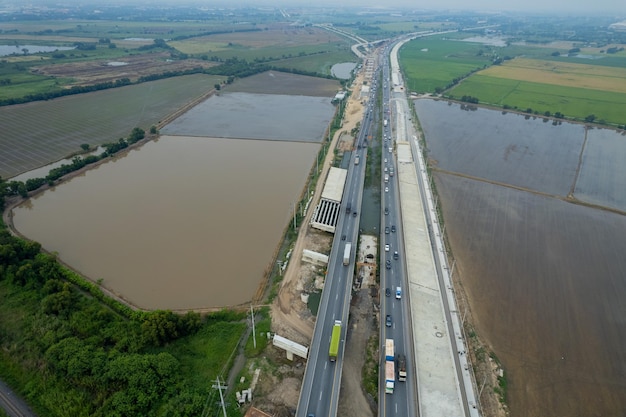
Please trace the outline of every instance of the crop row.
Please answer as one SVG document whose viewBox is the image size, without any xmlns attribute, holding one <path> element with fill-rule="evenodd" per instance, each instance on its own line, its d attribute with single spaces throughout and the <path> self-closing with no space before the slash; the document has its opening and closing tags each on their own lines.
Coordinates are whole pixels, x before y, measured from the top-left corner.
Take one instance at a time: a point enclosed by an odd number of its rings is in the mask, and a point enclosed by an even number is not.
<svg viewBox="0 0 626 417">
<path fill-rule="evenodd" d="M 46 102 L 37 102 L 21 105 L 0 108 L 0 123 L 3 127 L 3 137 L 0 141 L 0 177 L 7 178 L 60 159 L 80 149 L 80 145 L 85 143 L 95 146 L 103 143 L 116 141 L 134 127 L 146 128 L 157 123 L 167 115 L 213 88 L 218 77 L 202 75 L 194 75 L 161 80 L 92 93 L 66 97 Z"/>
</svg>

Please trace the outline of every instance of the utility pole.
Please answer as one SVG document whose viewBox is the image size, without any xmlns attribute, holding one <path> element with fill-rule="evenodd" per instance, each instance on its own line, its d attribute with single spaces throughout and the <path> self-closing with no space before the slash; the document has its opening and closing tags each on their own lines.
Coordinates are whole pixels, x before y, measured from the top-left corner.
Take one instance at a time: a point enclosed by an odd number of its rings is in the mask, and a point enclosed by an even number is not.
<svg viewBox="0 0 626 417">
<path fill-rule="evenodd" d="M 219 376 L 216 379 L 217 385 L 213 385 L 212 388 L 217 388 L 219 391 L 221 404 L 223 412 L 224 417 L 227 417 L 222 389 L 226 389 L 228 387 L 220 384 L 222 383 L 220 381 Z"/>
</svg>

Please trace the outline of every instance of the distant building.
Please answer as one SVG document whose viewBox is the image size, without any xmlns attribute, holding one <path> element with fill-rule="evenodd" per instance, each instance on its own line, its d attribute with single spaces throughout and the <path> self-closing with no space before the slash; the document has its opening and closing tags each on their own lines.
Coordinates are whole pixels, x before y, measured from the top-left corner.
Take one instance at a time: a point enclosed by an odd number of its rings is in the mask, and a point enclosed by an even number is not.
<svg viewBox="0 0 626 417">
<path fill-rule="evenodd" d="M 626 31 L 626 21 L 621 21 L 623 22 L 612 23 L 614 24 L 609 25 L 609 29 L 617 31 Z"/>
<path fill-rule="evenodd" d="M 338 101 L 342 101 L 346 98 L 347 92 L 345 91 L 339 91 L 334 97 L 333 102 Z"/>
</svg>

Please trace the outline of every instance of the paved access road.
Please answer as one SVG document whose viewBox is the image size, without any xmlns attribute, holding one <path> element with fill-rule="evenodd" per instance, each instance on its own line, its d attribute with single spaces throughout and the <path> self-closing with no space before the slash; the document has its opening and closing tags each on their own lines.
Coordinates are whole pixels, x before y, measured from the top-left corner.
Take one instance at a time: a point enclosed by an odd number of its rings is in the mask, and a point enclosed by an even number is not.
<svg viewBox="0 0 626 417">
<path fill-rule="evenodd" d="M 4 382 L 0 381 L 0 405 L 10 417 L 37 417 L 36 415 L 21 398 L 16 395 Z"/>
</svg>

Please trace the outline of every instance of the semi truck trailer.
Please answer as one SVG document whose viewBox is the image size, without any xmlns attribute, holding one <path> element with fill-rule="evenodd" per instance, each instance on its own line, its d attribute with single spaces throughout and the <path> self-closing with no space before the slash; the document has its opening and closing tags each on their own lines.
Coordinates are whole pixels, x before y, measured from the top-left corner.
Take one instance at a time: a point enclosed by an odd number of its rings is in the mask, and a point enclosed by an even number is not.
<svg viewBox="0 0 626 417">
<path fill-rule="evenodd" d="M 333 326 L 330 344 L 329 351 L 329 359 L 331 362 L 335 362 L 337 358 L 339 347 L 341 328 L 341 321 L 336 319 Z"/>
<path fill-rule="evenodd" d="M 344 252 L 343 261 L 343 265 L 348 265 L 350 261 L 351 251 L 351 242 L 347 242 L 345 245 Z"/>
</svg>

